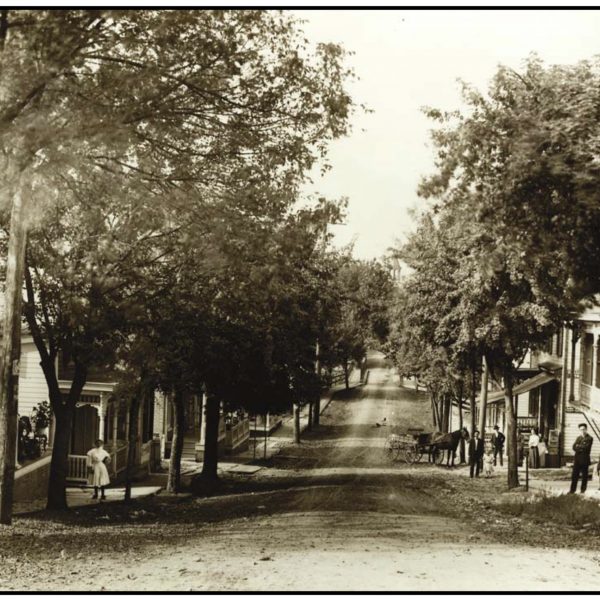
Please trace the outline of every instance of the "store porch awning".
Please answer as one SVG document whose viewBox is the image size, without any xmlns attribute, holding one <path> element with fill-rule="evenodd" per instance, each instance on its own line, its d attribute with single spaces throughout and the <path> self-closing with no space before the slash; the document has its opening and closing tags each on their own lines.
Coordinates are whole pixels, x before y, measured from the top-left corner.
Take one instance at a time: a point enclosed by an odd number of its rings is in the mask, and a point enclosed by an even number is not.
<svg viewBox="0 0 600 600">
<path fill-rule="evenodd" d="M 547 372 L 542 372 L 530 378 L 529 378 L 513 387 L 513 395 L 515 396 L 526 393 L 551 381 L 558 378 Z M 488 393 L 488 403 L 498 402 L 504 399 L 504 390 L 497 391 Z"/>
</svg>

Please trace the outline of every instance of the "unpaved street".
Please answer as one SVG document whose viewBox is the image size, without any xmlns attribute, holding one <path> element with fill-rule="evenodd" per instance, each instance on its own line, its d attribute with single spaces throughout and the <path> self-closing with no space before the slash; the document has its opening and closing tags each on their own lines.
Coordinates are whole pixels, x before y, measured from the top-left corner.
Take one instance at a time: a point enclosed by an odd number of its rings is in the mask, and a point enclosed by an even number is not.
<svg viewBox="0 0 600 600">
<path fill-rule="evenodd" d="M 288 443 L 268 468 L 250 477 L 244 475 L 228 483 L 218 496 L 207 498 L 152 498 L 135 511 L 110 512 L 107 506 L 96 509 L 93 523 L 65 525 L 29 517 L 20 517 L 18 526 L 27 531 L 40 526 L 35 548 L 6 566 L 1 587 L 16 589 L 147 590 L 551 590 L 598 590 L 599 553 L 548 545 L 548 535 L 535 546 L 525 537 L 520 544 L 503 545 L 501 534 L 487 535 L 479 505 L 456 507 L 458 487 L 476 493 L 492 482 L 469 480 L 443 468 L 420 464 L 411 467 L 386 463 L 382 451 L 383 441 L 393 427 L 428 426 L 426 397 L 400 388 L 381 358 L 372 357 L 367 385 L 335 398 L 324 413 L 319 430 L 306 435 L 300 447 Z M 11 533 L 4 531 L 0 539 L 3 558 L 9 558 Z M 27 579 L 27 572 L 44 573 L 42 577 Z"/>
</svg>

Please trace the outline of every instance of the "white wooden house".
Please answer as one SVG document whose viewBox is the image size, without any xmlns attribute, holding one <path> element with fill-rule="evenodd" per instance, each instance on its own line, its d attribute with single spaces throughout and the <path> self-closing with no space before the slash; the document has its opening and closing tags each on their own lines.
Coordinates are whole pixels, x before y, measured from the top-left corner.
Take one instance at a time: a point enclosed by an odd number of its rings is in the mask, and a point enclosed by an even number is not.
<svg viewBox="0 0 600 600">
<path fill-rule="evenodd" d="M 111 476 L 116 480 L 125 468 L 128 450 L 127 434 L 129 423 L 128 411 L 125 403 L 114 395 L 115 384 L 110 375 L 92 370 L 78 402 L 75 411 L 69 458 L 68 482 L 81 485 L 87 483 L 86 452 L 93 447 L 96 438 L 104 439 L 106 448 L 111 454 Z M 48 390 L 41 366 L 38 352 L 30 335 L 25 332 L 22 338 L 18 390 L 18 416 L 30 416 L 34 408 L 48 399 Z M 46 455 L 40 459 L 24 465 L 19 465 L 16 472 L 15 497 L 16 501 L 26 501 L 45 495 L 48 481 L 50 456 Z M 136 464 L 142 468 L 150 464 L 153 430 L 153 402 L 147 402 L 140 410 L 138 427 L 139 435 L 136 445 Z M 71 384 L 72 369 L 69 364 L 64 364 L 59 360 L 56 367 L 61 391 L 67 394 Z M 49 451 L 52 446 L 55 429 L 54 418 L 50 424 L 49 439 Z"/>
</svg>

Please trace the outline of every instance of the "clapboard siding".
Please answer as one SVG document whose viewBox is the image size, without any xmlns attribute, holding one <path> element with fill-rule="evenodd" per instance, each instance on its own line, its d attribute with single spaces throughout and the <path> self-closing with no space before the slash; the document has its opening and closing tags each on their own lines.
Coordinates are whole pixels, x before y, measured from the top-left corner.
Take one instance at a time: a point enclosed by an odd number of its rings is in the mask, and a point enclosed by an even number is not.
<svg viewBox="0 0 600 600">
<path fill-rule="evenodd" d="M 31 342 L 23 341 L 21 351 L 18 399 L 18 410 L 19 414 L 29 416 L 33 408 L 41 402 L 48 400 L 48 388 L 40 364 L 39 354 L 35 345 Z"/>
</svg>

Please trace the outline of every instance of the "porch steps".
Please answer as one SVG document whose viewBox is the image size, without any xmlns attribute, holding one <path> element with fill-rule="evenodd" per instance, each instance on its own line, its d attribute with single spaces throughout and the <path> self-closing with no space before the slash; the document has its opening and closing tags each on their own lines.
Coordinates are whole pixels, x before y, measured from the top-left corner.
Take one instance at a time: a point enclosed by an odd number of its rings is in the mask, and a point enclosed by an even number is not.
<svg viewBox="0 0 600 600">
<path fill-rule="evenodd" d="M 196 443 L 194 439 L 186 438 L 184 441 L 182 453 L 182 458 L 183 460 L 195 462 L 196 460 L 196 451 L 195 447 Z"/>
</svg>

